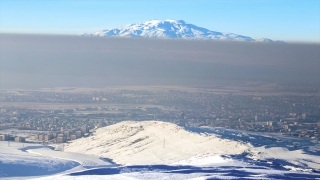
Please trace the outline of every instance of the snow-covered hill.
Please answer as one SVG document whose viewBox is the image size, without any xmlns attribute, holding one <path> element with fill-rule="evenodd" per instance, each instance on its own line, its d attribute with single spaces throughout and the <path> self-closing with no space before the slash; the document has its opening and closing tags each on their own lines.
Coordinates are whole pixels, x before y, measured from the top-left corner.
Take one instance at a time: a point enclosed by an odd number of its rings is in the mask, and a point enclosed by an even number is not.
<svg viewBox="0 0 320 180">
<path fill-rule="evenodd" d="M 277 41 L 273 41 L 270 39 L 265 38 L 256 40 L 248 36 L 245 36 L 232 33 L 225 33 L 213 31 L 188 23 L 182 20 L 172 20 L 152 20 L 134 24 L 132 24 L 116 28 L 102 30 L 91 33 L 86 33 L 82 36 L 108 36 L 131 37 L 137 37 L 160 38 L 171 38 L 194 39 L 203 39 L 224 40 L 238 41 L 242 41 L 273 42 L 279 42 Z"/>
<path fill-rule="evenodd" d="M 314 140 L 283 136 L 275 134 L 258 133 L 210 127 L 180 127 L 171 123 L 156 121 L 147 121 L 141 122 L 128 121 L 97 129 L 94 135 L 65 144 L 65 151 L 54 151 L 53 147 L 29 143 L 8 143 L 0 140 L 0 179 L 23 179 L 34 178 L 38 180 L 119 179 L 250 179 L 319 179 L 320 165 L 320 142 Z M 51 146 L 60 146 L 63 144 L 57 144 Z"/>
<path fill-rule="evenodd" d="M 186 159 L 196 155 L 205 153 L 220 154 L 238 154 L 242 153 L 250 148 L 250 145 L 245 144 L 235 141 L 223 140 L 213 135 L 200 134 L 190 132 L 174 124 L 160 121 L 146 121 L 142 122 L 128 121 L 124 121 L 124 122 L 98 129 L 95 135 L 88 138 L 84 138 L 76 140 L 66 146 L 65 147 L 65 151 L 88 154 L 110 158 L 115 162 L 119 164 L 164 164 L 171 163 Z"/>
</svg>

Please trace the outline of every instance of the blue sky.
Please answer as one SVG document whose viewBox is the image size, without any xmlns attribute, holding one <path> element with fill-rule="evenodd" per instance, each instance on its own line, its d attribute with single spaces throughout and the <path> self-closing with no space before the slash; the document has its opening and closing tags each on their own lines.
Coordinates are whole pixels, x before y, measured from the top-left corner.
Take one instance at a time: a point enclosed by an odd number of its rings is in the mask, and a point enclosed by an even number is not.
<svg viewBox="0 0 320 180">
<path fill-rule="evenodd" d="M 269 38 L 275 40 L 295 41 L 304 42 L 315 42 L 320 43 L 320 2 L 315 0 L 259 0 L 181 0 L 169 1 L 165 0 L 157 1 L 139 0 L 141 1 L 125 0 L 110 1 L 96 0 L 57 0 L 53 1 L 45 0 L 0 0 L 0 32 L 11 33 L 55 34 L 76 34 L 121 26 L 153 19 L 173 19 L 182 20 L 211 30 L 223 32 L 230 32 L 251 37 L 256 39 L 263 38 Z"/>
</svg>

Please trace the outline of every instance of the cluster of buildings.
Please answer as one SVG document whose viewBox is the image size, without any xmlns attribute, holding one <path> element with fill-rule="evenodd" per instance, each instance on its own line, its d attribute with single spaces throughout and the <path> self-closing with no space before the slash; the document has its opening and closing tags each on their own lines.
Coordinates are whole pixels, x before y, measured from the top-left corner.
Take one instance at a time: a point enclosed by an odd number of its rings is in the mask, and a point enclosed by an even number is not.
<svg viewBox="0 0 320 180">
<path fill-rule="evenodd" d="M 49 141 L 62 142 L 75 139 L 85 134 L 79 127 L 85 127 L 88 129 L 93 129 L 126 120 L 134 120 L 138 121 L 151 120 L 158 120 L 170 122 L 185 126 L 211 126 L 262 132 L 275 132 L 295 136 L 320 139 L 320 96 L 309 94 L 305 94 L 301 95 L 297 94 L 292 95 L 288 94 L 268 93 L 260 95 L 250 95 L 250 93 L 239 94 L 229 93 L 215 93 L 211 91 L 157 90 L 158 91 L 146 90 L 132 90 L 121 89 L 103 92 L 96 91 L 88 92 L 47 92 L 34 91 L 10 93 L 0 93 L 0 101 L 4 107 L 0 107 L 0 128 L 12 128 L 26 129 L 49 132 L 36 135 L 34 140 L 43 141 Z M 19 102 L 32 103 L 39 104 L 39 108 L 22 107 Z M 52 108 L 40 108 L 41 103 L 52 104 Z M 59 108 L 56 104 L 61 104 L 63 108 Z M 19 103 L 13 107 L 12 102 Z M 320 91 L 320 89 L 316 89 L 311 92 Z"/>
<path fill-rule="evenodd" d="M 8 141 L 21 142 L 25 142 L 25 137 L 18 136 L 14 136 L 10 134 L 0 134 L 0 141 Z"/>
<path fill-rule="evenodd" d="M 5 141 L 24 142 L 37 142 L 56 143 L 66 143 L 64 142 L 75 140 L 84 136 L 88 136 L 90 132 L 88 128 L 86 127 L 76 129 L 72 130 L 60 131 L 56 132 L 46 131 L 36 132 L 38 131 L 29 132 L 31 133 L 27 137 L 25 136 L 14 135 L 14 133 L 6 133 L 0 134 L 0 141 Z M 31 134 L 32 134 L 34 135 L 32 137 Z"/>
<path fill-rule="evenodd" d="M 60 132 L 54 132 L 42 133 L 38 133 L 34 135 L 34 140 L 36 141 L 40 141 L 58 143 L 63 143 L 70 140 L 75 140 L 82 137 L 88 133 L 90 133 L 89 132 L 88 128 L 84 127 L 81 128 L 76 130 L 68 130 Z"/>
</svg>

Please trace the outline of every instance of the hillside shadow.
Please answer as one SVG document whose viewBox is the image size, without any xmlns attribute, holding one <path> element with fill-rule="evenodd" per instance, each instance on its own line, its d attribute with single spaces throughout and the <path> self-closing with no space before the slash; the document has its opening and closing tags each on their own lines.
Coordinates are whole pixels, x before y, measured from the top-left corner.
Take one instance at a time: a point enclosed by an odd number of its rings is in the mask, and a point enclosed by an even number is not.
<svg viewBox="0 0 320 180">
<path fill-rule="evenodd" d="M 285 171 L 281 173 L 277 173 L 273 170 L 268 167 L 263 167 L 255 166 L 251 167 L 231 166 L 204 167 L 179 165 L 181 166 L 163 165 L 135 165 L 131 166 L 111 167 L 97 168 L 68 174 L 71 176 L 96 175 L 105 176 L 126 173 L 128 176 L 128 173 L 150 174 L 151 173 L 163 174 L 163 177 L 170 174 L 185 175 L 193 175 L 197 174 L 203 177 L 208 177 L 205 179 L 217 179 L 212 177 L 228 178 L 237 179 L 263 179 L 267 178 L 276 179 L 314 179 L 319 177 L 318 175 L 313 173 L 293 172 Z"/>
</svg>

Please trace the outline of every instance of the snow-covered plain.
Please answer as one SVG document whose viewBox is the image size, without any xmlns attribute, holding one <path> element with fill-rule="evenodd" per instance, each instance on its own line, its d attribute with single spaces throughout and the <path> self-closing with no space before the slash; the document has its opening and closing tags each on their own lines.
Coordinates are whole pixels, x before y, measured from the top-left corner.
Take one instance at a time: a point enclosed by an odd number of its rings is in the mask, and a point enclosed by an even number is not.
<svg viewBox="0 0 320 180">
<path fill-rule="evenodd" d="M 55 150 L 51 147 L 35 144 L 24 144 L 11 142 L 9 147 L 7 142 L 0 142 L 0 178 L 11 179 L 35 179 L 39 180 L 100 179 L 316 179 L 320 179 L 320 142 L 313 140 L 289 137 L 284 137 L 280 135 L 256 133 L 208 127 L 196 128 L 187 127 L 183 128 L 167 122 L 153 121 L 137 122 L 128 121 L 97 129 L 93 136 L 79 139 L 65 145 L 64 152 Z"/>
</svg>

